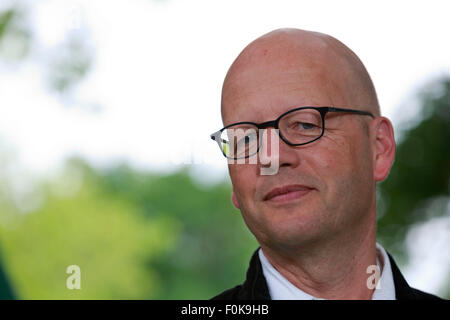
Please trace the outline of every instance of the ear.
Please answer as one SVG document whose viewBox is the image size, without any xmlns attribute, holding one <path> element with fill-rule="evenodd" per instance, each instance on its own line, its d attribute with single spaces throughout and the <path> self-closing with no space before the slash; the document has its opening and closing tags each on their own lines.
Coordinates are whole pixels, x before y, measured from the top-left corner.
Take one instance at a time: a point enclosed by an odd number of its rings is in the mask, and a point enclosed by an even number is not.
<svg viewBox="0 0 450 320">
<path fill-rule="evenodd" d="M 231 197 L 233 205 L 238 209 L 240 209 L 239 204 L 238 204 L 236 196 L 234 190 L 232 192 L 232 197 Z"/>
<path fill-rule="evenodd" d="M 374 177 L 375 181 L 380 182 L 384 180 L 388 175 L 393 164 L 395 156 L 396 146 L 394 136 L 393 127 L 389 119 L 385 117 L 377 117 L 373 123 L 375 132 L 374 143 L 374 147 L 375 147 L 373 155 L 374 167 L 373 165 L 374 173 Z"/>
</svg>

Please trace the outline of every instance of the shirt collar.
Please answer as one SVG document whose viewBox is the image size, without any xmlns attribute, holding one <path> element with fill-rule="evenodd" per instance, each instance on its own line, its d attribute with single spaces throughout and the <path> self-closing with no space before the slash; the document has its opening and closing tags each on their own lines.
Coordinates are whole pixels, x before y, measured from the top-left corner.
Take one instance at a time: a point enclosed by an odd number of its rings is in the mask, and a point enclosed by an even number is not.
<svg viewBox="0 0 450 320">
<path fill-rule="evenodd" d="M 394 282 L 392 269 L 391 267 L 390 260 L 385 249 L 378 243 L 376 243 L 377 253 L 377 262 L 380 258 L 382 264 L 381 269 L 381 276 L 379 282 L 379 286 L 377 286 L 372 296 L 372 300 L 396 300 L 395 286 Z"/>
<path fill-rule="evenodd" d="M 264 255 L 261 248 L 258 253 L 271 298 L 274 300 L 323 300 L 325 299 L 315 297 L 303 291 L 292 284 L 274 268 Z M 380 244 L 376 243 L 377 257 L 377 264 L 381 270 L 381 275 L 379 280 L 379 284 L 376 288 L 372 296 L 372 300 L 395 300 L 395 289 L 392 271 L 389 259 L 385 250 Z"/>
</svg>

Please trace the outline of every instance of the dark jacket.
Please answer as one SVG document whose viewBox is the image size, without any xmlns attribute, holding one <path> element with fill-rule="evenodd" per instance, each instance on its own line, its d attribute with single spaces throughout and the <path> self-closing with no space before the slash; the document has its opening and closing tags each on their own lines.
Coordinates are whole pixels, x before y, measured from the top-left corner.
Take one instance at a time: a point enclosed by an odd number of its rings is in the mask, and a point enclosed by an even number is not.
<svg viewBox="0 0 450 320">
<path fill-rule="evenodd" d="M 262 266 L 258 256 L 259 247 L 254 253 L 251 259 L 246 278 L 244 283 L 233 288 L 227 290 L 212 298 L 212 300 L 271 300 L 266 280 L 263 274 Z M 417 300 L 442 299 L 434 295 L 426 293 L 410 287 L 402 275 L 399 269 L 395 263 L 391 255 L 388 253 L 391 265 L 396 295 L 396 300 Z"/>
</svg>

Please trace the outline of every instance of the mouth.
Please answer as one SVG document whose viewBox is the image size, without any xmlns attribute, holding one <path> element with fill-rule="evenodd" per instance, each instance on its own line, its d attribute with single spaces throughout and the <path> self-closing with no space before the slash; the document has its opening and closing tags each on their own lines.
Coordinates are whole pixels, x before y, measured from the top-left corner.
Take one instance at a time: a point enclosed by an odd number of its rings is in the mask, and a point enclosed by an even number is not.
<svg viewBox="0 0 450 320">
<path fill-rule="evenodd" d="M 301 185 L 288 185 L 272 189 L 269 193 L 267 193 L 263 199 L 263 201 L 267 201 L 279 203 L 292 201 L 303 197 L 310 192 L 313 188 Z"/>
</svg>

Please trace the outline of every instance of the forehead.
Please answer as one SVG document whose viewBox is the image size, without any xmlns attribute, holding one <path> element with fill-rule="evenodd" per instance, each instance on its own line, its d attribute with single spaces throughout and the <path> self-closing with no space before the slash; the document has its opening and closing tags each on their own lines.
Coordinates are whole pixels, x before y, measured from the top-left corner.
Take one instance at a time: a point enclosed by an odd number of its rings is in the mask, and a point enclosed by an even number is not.
<svg viewBox="0 0 450 320">
<path fill-rule="evenodd" d="M 280 32 L 261 37 L 245 48 L 232 65 L 225 79 L 222 92 L 222 116 L 224 124 L 228 124 L 239 121 L 249 121 L 260 122 L 273 119 L 289 109 L 300 106 L 343 106 L 347 105 L 350 99 L 350 88 L 349 84 L 351 64 L 344 49 L 334 40 L 312 33 Z"/>
<path fill-rule="evenodd" d="M 312 106 L 347 105 L 347 91 L 342 81 L 336 78 L 332 71 L 315 64 L 305 65 L 295 65 L 281 61 L 286 63 L 265 64 L 249 66 L 234 73 L 225 81 L 222 94 L 222 114 L 224 125 L 240 121 L 246 121 L 261 122 L 274 119 L 291 108 L 302 106 Z"/>
</svg>

